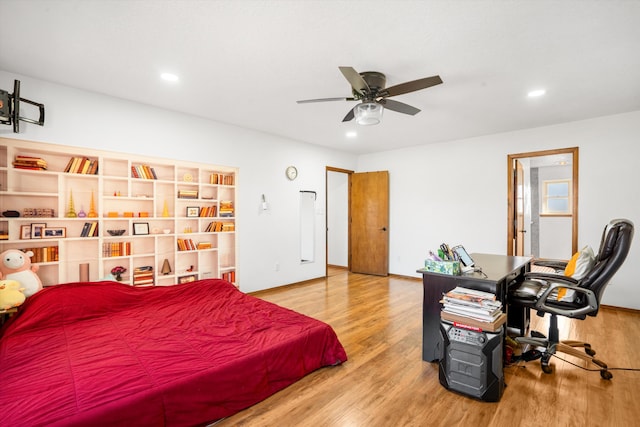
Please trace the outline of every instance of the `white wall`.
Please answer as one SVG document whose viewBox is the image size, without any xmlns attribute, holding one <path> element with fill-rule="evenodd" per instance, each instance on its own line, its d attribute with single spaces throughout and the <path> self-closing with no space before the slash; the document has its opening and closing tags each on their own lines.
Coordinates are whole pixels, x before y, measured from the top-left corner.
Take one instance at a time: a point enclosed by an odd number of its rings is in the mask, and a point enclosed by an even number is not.
<svg viewBox="0 0 640 427">
<path fill-rule="evenodd" d="M 238 276 L 243 290 L 248 292 L 323 276 L 325 267 L 325 229 L 318 225 L 316 232 L 316 262 L 302 265 L 299 258 L 299 190 L 315 190 L 318 195 L 317 206 L 325 207 L 325 166 L 362 171 L 389 170 L 390 177 L 390 273 L 418 276 L 414 271 L 423 264 L 426 253 L 442 242 L 463 243 L 470 252 L 506 253 L 507 154 L 576 146 L 580 147 L 579 247 L 589 244 L 597 247 L 603 227 L 611 218 L 624 217 L 640 224 L 640 203 L 635 195 L 640 178 L 635 163 L 640 154 L 640 111 L 577 122 L 366 155 L 359 157 L 254 131 L 181 114 L 0 71 L 0 88 L 12 88 L 14 78 L 22 80 L 22 96 L 45 104 L 47 117 L 45 127 L 24 123 L 20 134 L 12 134 L 10 126 L 0 126 L 0 136 L 44 142 L 220 164 L 239 167 L 239 198 L 237 202 Z M 640 309 L 640 294 L 637 289 L 634 267 L 640 260 L 640 250 L 636 241 L 627 260 L 605 294 L 604 303 L 616 306 Z M 284 169 L 290 164 L 298 166 L 299 178 L 291 183 L 284 177 Z M 265 196 L 272 209 L 260 214 L 261 194 Z M 320 208 L 316 224 L 325 224 L 324 210 Z"/>
<path fill-rule="evenodd" d="M 0 125 L 0 136 L 11 138 L 194 161 L 239 167 L 237 211 L 238 277 L 243 291 L 248 292 L 324 276 L 325 272 L 325 166 L 355 170 L 356 156 L 254 131 L 89 92 L 75 89 L 0 71 L 0 88 L 12 91 L 14 78 L 21 80 L 22 96 L 46 105 L 45 127 L 22 123 L 20 134 L 14 134 L 10 126 Z M 315 262 L 302 264 L 300 260 L 299 190 L 317 191 L 318 197 L 316 215 Z M 285 178 L 285 167 L 296 164 L 299 172 L 298 178 L 292 182 Z M 266 197 L 271 210 L 261 213 L 261 194 Z"/>
<path fill-rule="evenodd" d="M 578 246 L 591 245 L 596 251 L 604 225 L 614 218 L 625 217 L 640 225 L 640 203 L 636 189 L 640 181 L 637 162 L 640 157 L 640 146 L 637 142 L 640 134 L 640 111 L 557 125 L 500 134 L 360 156 L 358 160 L 358 171 L 388 170 L 390 174 L 390 273 L 418 276 L 415 270 L 422 265 L 428 249 L 436 249 L 440 243 L 464 244 L 470 252 L 505 254 L 507 246 L 507 154 L 579 146 L 579 189 Z M 640 263 L 640 244 L 636 241 L 632 245 L 629 257 L 612 281 L 604 296 L 604 304 L 640 310 L 640 298 L 636 268 Z"/>
</svg>

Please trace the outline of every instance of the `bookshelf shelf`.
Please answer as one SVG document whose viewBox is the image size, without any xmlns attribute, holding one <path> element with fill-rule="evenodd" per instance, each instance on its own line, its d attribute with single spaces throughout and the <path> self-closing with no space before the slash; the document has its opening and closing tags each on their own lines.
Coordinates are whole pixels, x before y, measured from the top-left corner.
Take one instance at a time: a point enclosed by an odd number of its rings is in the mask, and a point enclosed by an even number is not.
<svg viewBox="0 0 640 427">
<path fill-rule="evenodd" d="M 89 264 L 89 280 L 96 281 L 107 277 L 114 266 L 126 267 L 123 282 L 134 286 L 134 271 L 140 286 L 167 286 L 179 283 L 182 278 L 233 278 L 234 284 L 239 287 L 236 270 L 235 212 L 237 168 L 103 151 L 60 145 L 0 138 L 0 196 L 2 211 L 15 210 L 21 215 L 17 217 L 0 217 L 0 252 L 9 249 L 37 249 L 41 252 L 50 247 L 55 247 L 58 260 L 37 262 L 40 267 L 38 274 L 45 286 L 79 281 L 79 264 Z M 67 236 L 58 238 L 32 238 L 29 227 L 33 224 L 44 224 L 48 227 L 64 228 Z M 130 244 L 124 255 L 105 250 L 124 243 Z M 227 231 L 206 231 L 212 222 L 225 223 Z M 180 251 L 178 242 L 190 238 L 193 249 Z M 97 236 L 86 235 L 87 223 L 97 223 Z M 202 216 L 187 216 L 187 208 L 197 207 Z M 28 169 L 30 160 L 47 168 L 38 170 Z M 23 216 L 28 213 L 44 211 L 54 216 Z M 106 230 L 126 230 L 122 236 L 110 236 Z M 166 259 L 172 271 L 166 275 L 161 272 Z M 153 284 L 149 280 L 149 266 L 153 274 Z M 80 217 L 70 217 L 69 213 L 81 213 Z"/>
</svg>

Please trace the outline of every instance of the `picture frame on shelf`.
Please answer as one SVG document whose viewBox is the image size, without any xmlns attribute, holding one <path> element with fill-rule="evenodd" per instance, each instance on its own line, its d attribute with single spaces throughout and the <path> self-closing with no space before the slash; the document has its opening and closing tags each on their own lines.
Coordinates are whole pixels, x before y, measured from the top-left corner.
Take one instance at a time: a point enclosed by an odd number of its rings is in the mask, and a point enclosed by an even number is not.
<svg viewBox="0 0 640 427">
<path fill-rule="evenodd" d="M 186 217 L 199 217 L 200 212 L 200 208 L 198 207 L 187 207 L 186 210 Z"/>
<path fill-rule="evenodd" d="M 31 235 L 30 239 L 37 239 L 42 238 L 43 234 L 43 230 L 47 227 L 46 223 L 31 223 L 30 228 L 31 226 L 31 231 L 30 235 Z"/>
<path fill-rule="evenodd" d="M 27 239 L 31 239 L 31 232 L 32 228 L 31 225 L 22 225 L 21 228 L 20 239 L 26 240 Z"/>
<path fill-rule="evenodd" d="M 133 225 L 133 234 L 136 235 L 146 235 L 150 234 L 149 231 L 149 223 L 145 222 L 134 222 Z"/>
<path fill-rule="evenodd" d="M 46 227 L 42 229 L 42 237 L 43 239 L 48 238 L 65 238 L 66 236 L 66 227 Z"/>
<path fill-rule="evenodd" d="M 178 283 L 180 284 L 189 283 L 197 280 L 197 275 L 193 274 L 192 275 L 188 275 L 179 277 L 178 279 Z"/>
</svg>

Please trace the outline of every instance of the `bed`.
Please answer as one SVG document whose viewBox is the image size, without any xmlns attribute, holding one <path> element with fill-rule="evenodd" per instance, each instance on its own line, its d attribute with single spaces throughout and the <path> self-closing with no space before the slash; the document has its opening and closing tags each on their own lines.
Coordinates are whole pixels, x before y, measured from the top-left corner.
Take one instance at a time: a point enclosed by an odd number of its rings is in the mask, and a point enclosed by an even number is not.
<svg viewBox="0 0 640 427">
<path fill-rule="evenodd" d="M 116 282 L 71 283 L 46 288 L 28 299 L 16 315 L 3 326 L 0 337 L 0 425 L 23 426 L 164 426 L 203 425 L 231 415 L 260 401 L 321 367 L 342 364 L 347 356 L 333 329 L 325 323 L 241 292 L 228 282 L 215 278 L 167 287 L 133 287 Z"/>
</svg>

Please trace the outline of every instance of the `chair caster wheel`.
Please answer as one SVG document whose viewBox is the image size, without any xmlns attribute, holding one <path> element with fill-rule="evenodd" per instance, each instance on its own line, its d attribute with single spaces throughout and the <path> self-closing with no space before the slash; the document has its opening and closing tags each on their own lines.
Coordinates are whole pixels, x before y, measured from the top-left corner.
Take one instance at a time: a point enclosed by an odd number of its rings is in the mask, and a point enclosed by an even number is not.
<svg viewBox="0 0 640 427">
<path fill-rule="evenodd" d="M 606 370 L 601 370 L 600 373 L 601 377 L 606 380 L 611 380 L 613 376 L 611 372 Z"/>
<path fill-rule="evenodd" d="M 553 368 L 551 366 L 547 365 L 542 365 L 542 371 L 546 374 L 551 374 L 553 372 Z"/>
<path fill-rule="evenodd" d="M 593 349 L 589 348 L 585 348 L 585 353 L 590 356 L 594 357 L 596 353 Z"/>
</svg>

